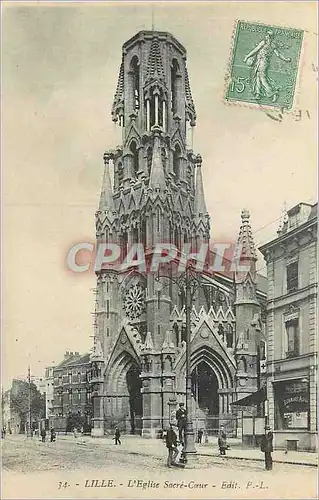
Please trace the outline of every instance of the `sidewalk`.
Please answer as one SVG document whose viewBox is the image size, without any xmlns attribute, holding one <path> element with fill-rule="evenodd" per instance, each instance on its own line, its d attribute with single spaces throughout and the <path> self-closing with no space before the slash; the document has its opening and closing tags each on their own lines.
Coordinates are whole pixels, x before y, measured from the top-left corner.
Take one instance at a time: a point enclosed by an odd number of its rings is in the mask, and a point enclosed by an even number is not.
<svg viewBox="0 0 319 500">
<path fill-rule="evenodd" d="M 149 455 L 162 458 L 166 456 L 166 450 L 165 443 L 160 439 L 149 439 L 138 436 L 123 435 L 121 438 L 122 443 L 121 446 L 115 446 L 111 435 L 103 438 L 93 438 L 89 436 L 81 437 L 76 438 L 76 442 L 80 445 L 92 444 L 100 446 L 104 446 L 126 451 L 130 454 Z M 282 450 L 275 450 L 273 453 L 273 461 L 276 463 L 281 463 L 317 467 L 318 465 L 318 457 L 317 453 L 289 451 L 286 453 Z M 260 461 L 263 462 L 264 458 L 262 453 L 259 449 L 251 448 L 242 448 L 237 440 L 228 439 L 228 443 L 231 449 L 227 450 L 226 460 L 230 459 Z M 214 457 L 218 457 L 224 460 L 226 459 L 220 457 L 217 445 L 217 439 L 215 443 L 211 440 L 209 444 L 196 444 L 197 453 L 201 456 Z M 58 439 L 75 441 L 74 437 L 61 435 Z"/>
</svg>

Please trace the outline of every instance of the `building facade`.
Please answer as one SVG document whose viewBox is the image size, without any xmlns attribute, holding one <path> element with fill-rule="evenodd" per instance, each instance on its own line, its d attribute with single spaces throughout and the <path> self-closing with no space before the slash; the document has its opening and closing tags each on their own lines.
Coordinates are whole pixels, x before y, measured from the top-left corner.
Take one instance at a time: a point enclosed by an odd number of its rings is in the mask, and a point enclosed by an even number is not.
<svg viewBox="0 0 319 500">
<path fill-rule="evenodd" d="M 11 433 L 20 433 L 20 418 L 18 414 L 12 410 L 11 405 L 11 390 L 7 390 L 2 392 L 1 413 L 2 420 L 1 421 L 1 429 L 6 429 L 6 432 Z"/>
<path fill-rule="evenodd" d="M 50 366 L 45 368 L 44 386 L 45 400 L 46 405 L 45 418 L 48 419 L 52 418 L 54 415 L 54 366 Z"/>
<path fill-rule="evenodd" d="M 318 286 L 317 267 L 317 205 L 300 203 L 288 211 L 275 239 L 264 245 L 260 249 L 264 256 L 267 264 L 268 290 L 267 311 L 267 391 L 269 403 L 269 421 L 274 430 L 276 447 L 315 450 L 317 446 L 317 335 L 318 331 L 317 314 L 317 290 Z"/>
<path fill-rule="evenodd" d="M 122 130 L 122 144 L 104 154 L 104 175 L 99 207 L 96 216 L 96 245 L 113 243 L 120 246 L 122 261 L 135 243 L 140 243 L 145 251 L 148 271 L 141 271 L 133 264 L 124 269 L 114 264 L 96 271 L 97 277 L 94 346 L 91 358 L 92 363 L 93 435 L 99 436 L 116 425 L 151 436 L 168 425 L 171 410 L 181 401 L 185 400 L 185 304 L 183 288 L 176 277 L 174 263 L 168 263 L 163 276 L 151 270 L 149 263 L 154 257 L 158 244 L 173 244 L 182 251 L 187 243 L 195 253 L 210 240 L 210 220 L 206 207 L 202 175 L 202 158 L 189 147 L 187 139 L 196 123 L 196 115 L 189 82 L 185 49 L 170 33 L 141 31 L 124 44 L 119 77 L 112 110 L 112 118 Z M 198 277 L 196 290 L 192 298 L 191 364 L 194 413 L 225 419 L 232 413 L 231 403 L 258 390 L 258 355 L 264 343 L 262 332 L 261 307 L 266 297 L 260 286 L 263 279 L 256 274 L 256 253 L 247 210 L 243 210 L 238 242 L 242 250 L 238 259 L 248 270 L 242 272 L 202 274 Z"/>
<path fill-rule="evenodd" d="M 73 353 L 67 351 L 62 362 L 53 368 L 53 379 L 54 383 L 53 390 L 53 416 L 49 415 L 50 426 L 54 427 L 56 431 L 67 432 L 73 431 L 74 427 L 79 428 L 84 427 L 85 432 L 90 428 L 91 414 L 91 396 L 90 375 L 91 371 L 90 364 L 90 354 L 81 355 L 77 352 Z"/>
</svg>

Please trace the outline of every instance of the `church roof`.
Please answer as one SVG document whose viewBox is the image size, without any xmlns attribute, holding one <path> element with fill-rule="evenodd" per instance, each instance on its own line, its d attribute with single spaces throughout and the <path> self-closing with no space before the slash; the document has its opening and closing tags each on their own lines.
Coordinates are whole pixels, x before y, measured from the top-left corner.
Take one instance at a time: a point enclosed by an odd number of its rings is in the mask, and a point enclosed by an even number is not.
<svg viewBox="0 0 319 500">
<path fill-rule="evenodd" d="M 153 31 L 146 30 L 142 30 L 137 33 L 123 44 L 123 50 L 127 50 L 131 47 L 136 44 L 137 41 L 142 40 L 147 40 L 152 39 L 156 37 L 163 41 L 167 41 L 175 46 L 182 55 L 186 55 L 186 50 L 184 46 L 170 33 L 165 31 L 161 31 L 151 30 Z"/>
</svg>

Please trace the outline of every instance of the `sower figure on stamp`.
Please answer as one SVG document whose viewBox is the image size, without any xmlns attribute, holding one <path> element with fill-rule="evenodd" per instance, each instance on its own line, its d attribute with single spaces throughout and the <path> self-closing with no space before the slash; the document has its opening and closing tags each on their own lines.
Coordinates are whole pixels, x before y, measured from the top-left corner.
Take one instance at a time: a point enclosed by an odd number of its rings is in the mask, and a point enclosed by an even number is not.
<svg viewBox="0 0 319 500">
<path fill-rule="evenodd" d="M 272 102 L 276 102 L 278 95 L 278 88 L 276 88 L 275 83 L 269 76 L 268 72 L 271 59 L 273 53 L 280 59 L 286 62 L 291 62 L 291 59 L 283 56 L 274 42 L 274 31 L 269 30 L 262 41 L 252 50 L 245 56 L 244 61 L 247 64 L 252 67 L 251 78 L 252 92 L 257 100 L 264 96 L 265 97 L 272 98 Z"/>
<path fill-rule="evenodd" d="M 261 450 L 264 454 L 265 458 L 265 469 L 268 470 L 272 470 L 272 463 L 273 441 L 273 434 L 269 426 L 265 426 L 265 433 L 262 437 L 261 442 Z"/>
<path fill-rule="evenodd" d="M 179 403 L 179 408 L 176 413 L 176 418 L 179 431 L 179 441 L 184 444 L 184 437 L 186 426 L 186 412 L 184 403 Z"/>
<path fill-rule="evenodd" d="M 168 430 L 167 429 L 166 440 L 166 446 L 168 450 L 167 466 L 170 467 L 174 465 L 175 463 L 176 458 L 178 454 L 177 441 L 177 436 L 173 428 L 172 424 L 170 424 L 170 426 Z"/>
</svg>

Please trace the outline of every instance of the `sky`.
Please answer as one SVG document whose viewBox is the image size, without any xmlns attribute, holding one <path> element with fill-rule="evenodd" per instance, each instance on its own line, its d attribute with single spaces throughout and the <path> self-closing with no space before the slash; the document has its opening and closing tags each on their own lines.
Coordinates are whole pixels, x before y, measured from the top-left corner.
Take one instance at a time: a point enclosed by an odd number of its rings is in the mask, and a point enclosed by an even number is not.
<svg viewBox="0 0 319 500">
<path fill-rule="evenodd" d="M 75 275 L 67 271 L 65 263 L 67 252 L 74 243 L 85 241 L 94 243 L 94 215 L 98 205 L 103 172 L 102 152 L 120 143 L 119 129 L 112 123 L 110 113 L 120 65 L 122 44 L 139 30 L 151 30 L 153 17 L 155 29 L 170 32 L 187 48 L 190 83 L 197 113 L 193 147 L 203 158 L 202 168 L 207 207 L 211 217 L 211 236 L 214 241 L 235 241 L 239 230 L 241 209 L 247 207 L 251 213 L 251 225 L 257 246 L 275 237 L 284 204 L 289 208 L 301 201 L 313 203 L 317 200 L 316 163 L 317 65 L 316 2 L 289 2 L 152 2 L 141 2 L 33 3 L 3 2 L 2 7 L 2 270 L 3 385 L 7 385 L 13 377 L 26 376 L 29 363 L 35 376 L 43 374 L 45 366 L 61 361 L 66 350 L 86 353 L 92 344 L 94 299 L 95 276 L 91 273 Z M 230 58 L 235 23 L 237 19 L 305 30 L 296 92 L 295 109 L 301 111 L 301 120 L 295 115 L 286 115 L 281 122 L 269 118 L 263 110 L 236 104 L 226 104 L 224 100 L 225 80 Z M 260 271 L 265 272 L 261 255 L 258 264 Z"/>
</svg>

